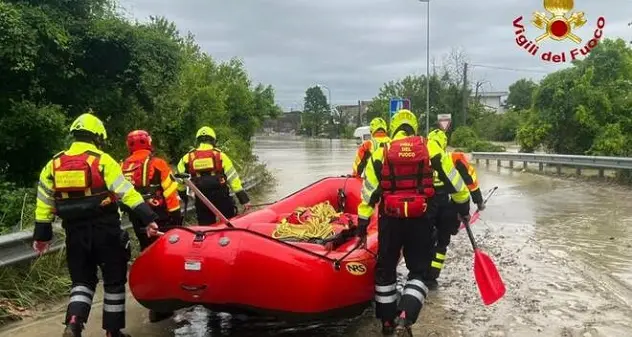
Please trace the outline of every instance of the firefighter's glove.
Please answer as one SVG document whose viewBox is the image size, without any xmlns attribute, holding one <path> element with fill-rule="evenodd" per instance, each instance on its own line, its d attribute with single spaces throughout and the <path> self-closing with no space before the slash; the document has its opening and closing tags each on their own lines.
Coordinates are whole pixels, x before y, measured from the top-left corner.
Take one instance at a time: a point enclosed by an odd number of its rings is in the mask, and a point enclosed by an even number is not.
<svg viewBox="0 0 632 337">
<path fill-rule="evenodd" d="M 476 190 L 471 192 L 471 196 L 473 203 L 477 205 L 479 210 L 485 209 L 484 208 L 485 206 L 483 205 L 484 201 L 482 194 L 480 190 L 481 189 L 476 189 Z"/>
<path fill-rule="evenodd" d="M 33 244 L 33 250 L 40 256 L 44 254 L 49 250 L 51 241 L 50 243 L 50 241 L 43 242 L 45 241 L 34 241 Z"/>
<path fill-rule="evenodd" d="M 163 235 L 165 233 L 160 232 L 159 229 L 158 225 L 154 222 L 151 222 L 146 228 L 146 233 L 148 237 L 155 237 Z"/>
<path fill-rule="evenodd" d="M 483 211 L 486 207 L 484 202 L 481 202 L 477 204 L 477 207 L 478 211 Z"/>
<path fill-rule="evenodd" d="M 356 230 L 356 234 L 359 238 L 360 240 L 360 244 L 362 245 L 366 244 L 366 240 L 369 222 L 369 220 L 367 219 L 363 219 L 359 218 L 358 221 L 358 225 Z"/>
</svg>

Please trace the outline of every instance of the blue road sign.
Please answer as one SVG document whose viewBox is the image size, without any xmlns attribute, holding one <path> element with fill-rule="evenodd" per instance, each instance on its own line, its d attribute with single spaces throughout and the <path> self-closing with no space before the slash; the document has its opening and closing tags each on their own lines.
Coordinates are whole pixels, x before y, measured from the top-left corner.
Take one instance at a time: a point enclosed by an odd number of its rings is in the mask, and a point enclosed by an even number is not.
<svg viewBox="0 0 632 337">
<path fill-rule="evenodd" d="M 411 104 L 409 99 L 392 98 L 390 101 L 390 118 L 398 111 L 402 109 L 406 109 L 411 110 Z"/>
</svg>

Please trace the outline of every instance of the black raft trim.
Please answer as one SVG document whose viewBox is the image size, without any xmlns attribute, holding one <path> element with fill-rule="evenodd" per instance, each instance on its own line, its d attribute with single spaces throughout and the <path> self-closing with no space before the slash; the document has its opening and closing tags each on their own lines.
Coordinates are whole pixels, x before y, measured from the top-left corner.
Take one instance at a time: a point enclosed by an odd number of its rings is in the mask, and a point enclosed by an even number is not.
<svg viewBox="0 0 632 337">
<path fill-rule="evenodd" d="M 292 322 L 323 320 L 338 320 L 342 318 L 349 318 L 356 317 L 364 313 L 367 308 L 371 306 L 372 300 L 345 307 L 337 308 L 322 312 L 306 313 L 282 311 L 271 310 L 238 304 L 222 304 L 196 303 L 187 302 L 179 300 L 136 300 L 143 306 L 149 309 L 159 312 L 169 312 L 197 305 L 201 305 L 214 312 L 224 312 L 232 314 L 244 314 L 253 316 L 272 317 L 285 321 L 294 321 Z"/>
</svg>

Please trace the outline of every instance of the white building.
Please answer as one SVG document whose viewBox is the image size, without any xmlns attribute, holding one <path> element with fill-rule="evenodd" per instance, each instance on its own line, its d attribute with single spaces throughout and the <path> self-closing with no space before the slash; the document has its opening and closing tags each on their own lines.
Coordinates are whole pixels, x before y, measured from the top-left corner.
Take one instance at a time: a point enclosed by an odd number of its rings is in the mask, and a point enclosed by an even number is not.
<svg viewBox="0 0 632 337">
<path fill-rule="evenodd" d="M 472 95 L 471 98 L 478 100 L 482 105 L 500 114 L 504 113 L 506 110 L 506 99 L 508 95 L 508 92 L 502 91 L 497 91 L 493 92 L 480 92 L 476 95 Z"/>
</svg>

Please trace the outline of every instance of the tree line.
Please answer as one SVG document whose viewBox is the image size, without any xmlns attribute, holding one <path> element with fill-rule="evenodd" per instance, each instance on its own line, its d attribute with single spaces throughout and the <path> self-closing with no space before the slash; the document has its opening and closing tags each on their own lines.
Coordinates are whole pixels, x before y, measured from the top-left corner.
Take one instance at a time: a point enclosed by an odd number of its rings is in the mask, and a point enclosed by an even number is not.
<svg viewBox="0 0 632 337">
<path fill-rule="evenodd" d="M 162 17 L 151 17 L 148 23 L 130 22 L 116 13 L 115 4 L 107 0 L 66 1 L 48 0 L 29 2 L 8 0 L 0 3 L 0 71 L 0 163 L 0 228 L 15 225 L 21 217 L 22 206 L 33 203 L 33 193 L 39 170 L 57 152 L 69 145 L 68 128 L 73 119 L 90 109 L 105 122 L 109 141 L 105 150 L 119 160 L 126 156 L 125 137 L 130 130 L 142 128 L 151 132 L 157 153 L 175 161 L 194 145 L 196 129 L 203 125 L 210 125 L 217 131 L 219 147 L 234 157 L 238 164 L 253 160 L 249 140 L 264 119 L 277 116 L 281 110 L 275 103 L 274 89 L 269 85 L 253 84 L 242 62 L 236 59 L 220 63 L 201 50 L 191 33 L 181 34 L 173 23 Z"/>
<path fill-rule="evenodd" d="M 463 51 L 454 50 L 446 57 L 442 71 L 433 71 L 430 77 L 430 128 L 436 126 L 437 114 L 452 113 L 451 145 L 474 151 L 502 151 L 504 147 L 492 144 L 488 141 L 516 141 L 524 153 L 539 150 L 562 154 L 600 155 L 611 156 L 630 156 L 632 152 L 632 54 L 632 49 L 624 39 L 604 39 L 585 59 L 572 61 L 572 67 L 550 73 L 539 82 L 524 78 L 514 82 L 510 87 L 506 103 L 507 113 L 497 114 L 484 107 L 474 99 L 468 99 L 463 116 L 463 96 L 470 97 L 473 91 L 469 81 L 463 90 L 463 81 L 467 78 L 464 73 L 459 73 L 467 57 Z M 377 116 L 388 117 L 388 103 L 391 97 L 410 97 L 413 110 L 423 117 L 426 112 L 426 79 L 424 75 L 409 75 L 402 79 L 391 81 L 383 85 L 369 107 L 368 119 Z M 425 129 L 425 116 L 420 121 L 420 129 Z"/>
<path fill-rule="evenodd" d="M 471 126 L 475 124 L 485 127 L 481 121 L 495 115 L 476 100 L 468 99 L 473 91 L 469 84 L 466 68 L 467 55 L 463 50 L 453 49 L 449 54 L 445 56 L 441 67 L 437 67 L 432 61 L 432 71 L 428 79 L 423 75 L 409 75 L 401 79 L 389 81 L 383 85 L 368 107 L 367 116 L 368 120 L 379 116 L 389 121 L 389 103 L 391 98 L 397 97 L 410 99 L 413 112 L 419 116 L 419 126 L 420 134 L 424 134 L 426 126 L 426 109 L 427 83 L 429 83 L 429 90 L 430 106 L 429 121 L 431 130 L 437 126 L 437 115 L 442 114 L 452 114 L 452 124 L 449 134 L 455 134 L 451 138 L 451 145 L 466 151 L 504 151 L 503 147 L 490 143 L 483 135 L 488 133 L 472 131 Z"/>
</svg>

